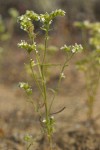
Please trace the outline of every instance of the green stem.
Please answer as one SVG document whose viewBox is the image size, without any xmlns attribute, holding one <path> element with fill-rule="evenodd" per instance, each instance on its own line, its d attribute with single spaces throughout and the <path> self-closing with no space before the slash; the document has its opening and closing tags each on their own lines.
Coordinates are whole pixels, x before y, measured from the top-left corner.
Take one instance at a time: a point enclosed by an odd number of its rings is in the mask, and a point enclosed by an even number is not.
<svg viewBox="0 0 100 150">
<path fill-rule="evenodd" d="M 49 140 L 50 146 L 50 150 L 53 150 L 52 141 L 52 137 L 50 135 Z"/>
<path fill-rule="evenodd" d="M 44 101 L 45 107 L 46 119 L 48 122 L 48 110 L 47 97 L 46 84 L 46 82 L 44 70 L 44 64 L 46 56 L 47 48 L 48 35 L 48 31 L 47 29 L 45 36 L 45 46 L 43 58 L 42 63 L 41 69 L 42 77 L 42 81 L 44 93 Z"/>
<path fill-rule="evenodd" d="M 27 150 L 29 150 L 32 145 L 31 142 L 27 148 Z"/>
<path fill-rule="evenodd" d="M 42 64 L 44 64 L 46 55 L 47 50 L 47 46 L 48 36 L 48 29 L 45 34 L 45 46 L 44 53 L 43 57 Z"/>
<path fill-rule="evenodd" d="M 31 65 L 31 64 L 30 62 L 30 67 L 32 74 L 33 80 L 34 78 L 35 83 L 40 91 L 40 92 L 42 95 L 44 97 L 41 87 L 38 81 L 36 76 L 35 75 L 35 74 Z M 30 57 L 30 59 L 31 59 L 31 58 Z"/>
<path fill-rule="evenodd" d="M 98 88 L 100 77 L 100 72 L 97 79 L 97 82 L 92 84 L 96 84 L 96 86 L 94 90 L 89 82 L 90 79 L 92 81 L 93 80 L 90 75 L 90 70 L 88 73 L 88 69 L 86 72 L 84 72 L 86 82 L 87 96 L 87 106 L 88 108 L 87 117 L 90 121 L 91 120 L 93 115 L 93 108 L 96 96 L 96 93 Z"/>
<path fill-rule="evenodd" d="M 53 96 L 49 109 L 49 113 L 50 113 L 54 100 L 58 92 L 59 88 L 61 82 L 62 76 L 61 76 L 64 71 L 65 67 L 66 67 L 68 62 L 70 61 L 74 54 L 72 54 L 67 60 L 66 58 L 64 65 L 62 66 L 59 78 L 58 82 L 57 87 Z"/>
<path fill-rule="evenodd" d="M 87 38 L 85 29 L 82 29 L 82 38 L 83 46 L 86 53 L 87 50 Z"/>
<path fill-rule="evenodd" d="M 49 65 L 49 67 L 62 66 L 62 64 L 41 64 L 44 66 L 48 67 Z"/>
</svg>

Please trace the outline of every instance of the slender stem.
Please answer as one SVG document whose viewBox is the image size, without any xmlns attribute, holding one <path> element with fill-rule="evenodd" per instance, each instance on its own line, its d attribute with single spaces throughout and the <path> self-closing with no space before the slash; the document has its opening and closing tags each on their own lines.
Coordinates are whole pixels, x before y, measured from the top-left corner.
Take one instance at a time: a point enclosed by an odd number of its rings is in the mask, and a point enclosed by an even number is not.
<svg viewBox="0 0 100 150">
<path fill-rule="evenodd" d="M 41 67 L 42 77 L 43 82 L 42 80 L 43 83 L 44 95 L 44 102 L 45 108 L 46 122 L 47 122 L 46 127 L 48 138 L 50 146 L 50 150 L 52 150 L 52 136 L 51 138 L 52 135 L 50 121 L 48 108 L 47 93 L 46 81 L 45 76 L 45 70 L 44 66 L 45 68 L 44 64 L 46 57 L 47 49 L 48 35 L 49 30 L 49 26 L 48 25 L 45 35 L 45 46 L 43 58 Z"/>
<path fill-rule="evenodd" d="M 33 77 L 35 83 L 40 91 L 40 92 L 42 95 L 44 97 L 41 86 L 40 85 L 38 81 L 36 76 L 35 75 L 35 74 L 31 65 L 31 62 L 30 64 L 30 68 L 32 73 L 32 77 Z M 31 59 L 31 58 L 30 57 L 30 59 Z"/>
<path fill-rule="evenodd" d="M 32 145 L 31 143 L 30 143 L 27 148 L 27 150 L 29 150 Z"/>
<path fill-rule="evenodd" d="M 49 63 L 51 64 L 46 63 L 48 64 L 43 64 L 41 65 L 48 67 L 46 66 L 53 67 L 58 66 L 62 66 L 62 64 L 53 64 Z"/>
<path fill-rule="evenodd" d="M 49 29 L 49 25 L 48 23 L 46 30 L 45 37 L 45 41 L 44 43 L 45 47 L 43 57 L 42 62 L 41 64 L 40 59 L 37 51 L 35 51 L 36 58 L 39 71 L 42 83 L 42 88 L 40 85 L 38 81 L 36 76 L 35 75 L 33 70 L 31 66 L 31 63 L 30 65 L 33 76 L 34 79 L 43 97 L 44 101 L 46 120 L 47 124 L 46 123 L 46 128 L 49 141 L 50 146 L 50 150 L 52 150 L 52 139 L 51 135 L 52 137 L 50 122 L 48 107 L 47 94 L 46 80 L 45 75 L 45 66 L 52 66 L 52 64 L 46 64 L 46 65 L 44 64 L 46 59 L 47 48 L 48 36 Z M 34 38 L 33 41 L 34 43 Z"/>
<path fill-rule="evenodd" d="M 42 81 L 44 93 L 44 98 L 45 110 L 46 116 L 46 120 L 48 120 L 48 110 L 47 97 L 46 84 L 46 82 L 44 70 L 44 64 L 46 56 L 47 48 L 48 35 L 48 31 L 47 29 L 45 36 L 45 48 L 42 62 L 41 69 L 42 77 Z"/>
<path fill-rule="evenodd" d="M 84 29 L 82 29 L 82 38 L 83 46 L 86 53 L 87 49 L 87 43 L 86 40 L 87 42 L 86 30 Z"/>
<path fill-rule="evenodd" d="M 45 34 L 45 46 L 43 58 L 42 63 L 43 65 L 45 60 L 47 50 L 47 46 L 48 36 L 48 29 Z"/>
<path fill-rule="evenodd" d="M 62 76 L 61 76 L 64 71 L 64 70 L 67 65 L 67 64 L 73 56 L 75 54 L 72 54 L 67 60 L 66 58 L 64 65 L 62 66 L 59 78 L 58 82 L 57 87 L 53 96 L 49 109 L 49 113 L 50 113 L 54 100 L 58 92 L 59 88 L 61 82 Z"/>
<path fill-rule="evenodd" d="M 32 75 L 37 86 L 40 91 L 41 94 L 44 99 L 44 94 L 41 86 L 40 85 L 40 84 L 37 79 L 37 77 L 36 77 L 32 68 L 31 64 L 30 63 L 30 68 L 32 72 Z M 41 79 L 42 77 L 42 75 L 40 65 L 40 61 L 37 51 L 35 51 L 36 59 L 37 63 L 40 76 Z M 30 36 L 30 41 L 31 41 L 33 45 L 34 42 L 34 36 L 32 39 Z M 30 55 L 29 56 L 30 58 Z"/>
<path fill-rule="evenodd" d="M 50 146 L 50 150 L 53 150 L 52 141 L 52 137 L 50 135 L 49 140 Z"/>
<path fill-rule="evenodd" d="M 95 88 L 93 88 L 89 82 L 90 79 L 92 83 L 93 82 L 94 82 L 93 78 L 91 78 L 90 70 L 88 73 L 88 69 L 86 72 L 84 72 L 86 82 L 87 96 L 88 96 L 87 99 L 88 112 L 87 113 L 87 117 L 90 121 L 92 119 L 93 111 L 93 106 L 95 101 L 96 95 L 97 90 L 98 88 L 100 77 L 100 72 L 98 73 L 98 77 L 95 82 L 95 83 L 92 84 L 96 84 Z M 93 68 L 92 68 L 94 73 L 94 77 L 95 75 L 96 70 Z"/>
</svg>

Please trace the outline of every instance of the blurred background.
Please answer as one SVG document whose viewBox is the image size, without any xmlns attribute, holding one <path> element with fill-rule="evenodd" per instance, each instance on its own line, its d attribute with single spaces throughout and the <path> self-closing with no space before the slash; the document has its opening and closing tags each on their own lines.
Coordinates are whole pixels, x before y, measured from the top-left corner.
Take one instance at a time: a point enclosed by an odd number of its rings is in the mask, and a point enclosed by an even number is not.
<svg viewBox="0 0 100 150">
<path fill-rule="evenodd" d="M 6 137 L 10 138 L 11 143 L 5 143 L 7 148 L 9 145 L 9 150 L 23 150 L 25 143 L 23 143 L 23 137 L 25 133 L 24 130 L 27 132 L 37 134 L 35 127 L 37 130 L 37 124 L 38 120 L 36 118 L 34 112 L 33 114 L 32 106 L 25 101 L 25 96 L 22 91 L 21 92 L 17 84 L 21 81 L 32 81 L 27 75 L 23 66 L 27 59 L 25 52 L 17 47 L 17 43 L 22 39 L 27 39 L 26 33 L 21 30 L 19 25 L 17 21 L 17 16 L 24 14 L 28 10 L 32 10 L 37 13 L 42 14 L 40 13 L 50 12 L 56 9 L 62 9 L 66 12 L 66 16 L 57 18 L 54 22 L 52 27 L 54 30 L 50 33 L 52 37 L 50 40 L 50 44 L 60 47 L 65 44 L 72 44 L 76 43 L 83 44 L 82 34 L 81 30 L 75 27 L 74 24 L 75 21 L 85 21 L 87 20 L 91 22 L 100 22 L 100 0 L 10 0 L 4 1 L 6 0 L 0 0 L 0 117 L 1 115 L 0 122 L 0 128 L 1 150 L 4 150 L 4 143 L 6 142 L 1 139 Z M 77 119 L 83 119 L 87 116 L 84 115 L 86 111 L 84 108 L 84 101 L 86 98 L 85 83 L 83 74 L 80 72 L 78 72 L 74 64 L 82 58 L 83 54 L 78 54 L 71 62 L 68 67 L 65 73 L 67 77 L 65 81 L 62 81 L 62 88 L 60 89 L 60 93 L 56 99 L 58 100 L 54 102 L 54 109 L 58 110 L 64 106 L 66 106 L 66 110 L 57 116 L 56 119 L 58 119 L 57 124 L 57 132 L 61 128 L 66 129 L 67 125 L 71 126 L 68 124 L 66 125 L 66 122 L 71 122 L 72 120 L 77 121 Z M 48 84 L 53 88 L 57 82 L 58 76 L 58 70 L 53 70 L 53 74 L 51 79 Z M 43 42 L 43 33 L 40 32 L 39 25 L 35 23 L 35 31 L 40 34 L 37 39 L 38 42 Z M 53 57 L 53 61 L 59 58 L 62 63 L 63 57 L 59 50 L 56 55 Z M 99 106 L 97 101 L 96 110 L 96 114 L 98 114 Z M 33 86 L 35 93 L 36 91 L 34 84 Z M 97 97 L 100 96 L 98 93 Z M 34 129 L 32 128 L 34 124 Z"/>
<path fill-rule="evenodd" d="M 92 22 L 96 22 L 100 21 L 100 1 L 98 0 L 57 0 L 53 1 L 45 0 L 44 1 L 38 0 L 11 0 L 3 1 L 5 0 L 0 0 L 0 47 L 1 54 L 3 49 L 4 49 L 1 60 L 1 67 L 3 64 L 3 75 L 0 74 L 1 78 L 1 82 L 6 82 L 6 81 L 10 83 L 16 80 L 18 76 L 16 74 L 20 71 L 12 70 L 12 69 L 16 68 L 11 66 L 16 63 L 17 59 L 11 56 L 13 52 L 17 53 L 17 44 L 21 37 L 26 36 L 26 32 L 25 34 L 20 28 L 18 23 L 17 22 L 17 18 L 18 16 L 23 14 L 28 10 L 32 10 L 38 13 L 50 12 L 56 9 L 62 8 L 66 13 L 66 16 L 62 18 L 57 18 L 54 23 L 55 29 L 54 27 L 55 32 L 53 32 L 53 36 L 56 37 L 57 35 L 58 39 L 56 41 L 54 37 L 54 42 L 52 43 L 60 45 L 64 43 L 72 44 L 73 43 L 74 44 L 75 42 L 82 43 L 81 34 L 73 25 L 75 21 L 82 21 L 87 20 Z M 37 33 L 39 29 L 39 24 L 36 24 L 35 26 Z M 9 74 L 4 72 L 8 70 L 10 71 L 10 75 L 7 75 Z M 5 60 L 2 58 L 5 57 Z M 19 67 L 18 64 L 16 67 Z M 22 58 L 18 58 L 21 59 L 22 62 Z M 12 63 L 13 60 L 13 64 Z"/>
</svg>

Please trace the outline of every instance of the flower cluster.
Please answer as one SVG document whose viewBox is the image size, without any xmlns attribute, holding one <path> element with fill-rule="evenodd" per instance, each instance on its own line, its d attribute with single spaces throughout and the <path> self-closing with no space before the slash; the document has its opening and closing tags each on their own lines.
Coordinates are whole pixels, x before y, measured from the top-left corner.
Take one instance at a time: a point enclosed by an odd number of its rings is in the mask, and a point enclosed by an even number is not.
<svg viewBox="0 0 100 150">
<path fill-rule="evenodd" d="M 90 27 L 90 22 L 87 20 L 83 21 L 85 22 L 76 22 L 75 21 L 74 26 L 84 29 L 86 29 Z"/>
<path fill-rule="evenodd" d="M 76 22 L 73 24 L 77 27 L 78 27 L 83 30 L 89 30 L 90 39 L 89 40 L 89 44 L 98 50 L 99 48 L 100 50 L 100 23 L 98 22 L 92 23 L 86 20 L 87 21 L 81 22 Z"/>
<path fill-rule="evenodd" d="M 65 52 L 69 52 L 73 53 L 80 52 L 84 49 L 83 48 L 81 44 L 78 45 L 76 42 L 75 45 L 68 46 L 66 45 L 65 44 L 62 48 L 61 46 L 61 50 L 64 50 Z"/>
<path fill-rule="evenodd" d="M 30 95 L 32 94 L 32 90 L 29 84 L 28 83 L 20 82 L 19 85 L 20 88 L 24 89 L 27 94 Z"/>
<path fill-rule="evenodd" d="M 23 31 L 28 31 L 30 27 L 34 26 L 33 25 L 32 22 L 33 20 L 38 21 L 40 19 L 39 15 L 35 13 L 32 11 L 26 11 L 26 13 L 25 14 L 18 17 L 18 21 L 20 24 L 21 29 L 25 30 Z"/>
<path fill-rule="evenodd" d="M 34 60 L 30 59 L 30 63 L 31 67 L 37 66 L 36 65 L 36 64 Z"/>
<path fill-rule="evenodd" d="M 53 19 L 58 16 L 64 16 L 65 15 L 65 11 L 64 11 L 60 9 L 58 10 L 52 11 L 50 15 L 52 19 Z"/>
<path fill-rule="evenodd" d="M 100 50 L 100 23 L 98 22 L 96 23 L 91 23 L 90 29 L 91 31 L 91 37 L 89 41 L 92 46 L 96 48 L 96 50 Z"/>
<path fill-rule="evenodd" d="M 31 11 L 27 10 L 25 14 L 19 17 L 18 16 L 18 21 L 20 24 L 21 29 L 23 29 L 23 30 L 28 32 L 29 28 L 33 26 L 32 21 L 39 21 L 43 24 L 42 29 L 45 30 L 47 29 L 47 26 L 51 24 L 53 19 L 58 16 L 64 16 L 65 14 L 65 12 L 63 10 L 59 9 L 60 10 L 52 11 L 49 15 L 47 12 L 44 14 L 37 14 L 33 12 L 35 11 Z"/>
<path fill-rule="evenodd" d="M 31 11 L 27 10 L 25 16 L 26 14 L 27 18 L 29 18 L 33 21 L 39 21 L 40 19 L 39 15 L 33 11 Z"/>
<path fill-rule="evenodd" d="M 65 76 L 63 72 L 61 74 L 61 78 L 65 78 Z"/>
<path fill-rule="evenodd" d="M 44 23 L 43 24 L 42 28 L 41 29 L 46 31 L 48 29 L 48 25 L 51 25 L 52 22 L 55 17 L 60 16 L 64 16 L 65 15 L 65 11 L 64 11 L 60 9 L 58 10 L 52 11 L 49 15 L 47 12 L 44 14 L 40 14 L 40 22 Z"/>
<path fill-rule="evenodd" d="M 20 43 L 18 43 L 18 47 L 25 49 L 28 53 L 29 53 L 34 50 L 36 51 L 36 43 L 34 42 L 33 44 L 29 44 L 25 41 L 23 40 L 22 39 Z"/>
<path fill-rule="evenodd" d="M 50 120 L 43 119 L 42 122 L 44 126 L 48 126 L 49 123 L 49 128 L 50 132 L 53 132 L 54 131 L 54 127 L 55 121 L 54 116 L 50 116 L 48 119 Z"/>
</svg>

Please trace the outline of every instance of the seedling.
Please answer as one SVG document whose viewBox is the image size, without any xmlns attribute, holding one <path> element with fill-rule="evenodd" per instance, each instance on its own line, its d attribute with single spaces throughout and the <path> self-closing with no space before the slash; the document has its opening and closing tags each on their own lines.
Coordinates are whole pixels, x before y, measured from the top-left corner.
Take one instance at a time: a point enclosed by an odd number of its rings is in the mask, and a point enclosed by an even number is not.
<svg viewBox="0 0 100 150">
<path fill-rule="evenodd" d="M 65 55 L 65 59 L 63 64 L 58 63 L 59 60 L 57 60 L 57 63 L 52 63 L 52 58 L 51 58 L 49 63 L 47 59 L 48 54 L 48 50 L 49 51 L 53 52 L 54 48 L 53 46 L 49 46 L 48 42 L 49 38 L 49 33 L 51 30 L 51 25 L 54 19 L 59 16 L 64 16 L 65 14 L 64 10 L 59 9 L 59 10 L 52 11 L 50 14 L 46 12 L 45 14 L 38 14 L 32 11 L 26 11 L 26 13 L 18 18 L 18 21 L 20 24 L 21 29 L 27 32 L 29 38 L 28 42 L 22 39 L 20 43 L 18 43 L 18 47 L 23 48 L 27 53 L 28 62 L 28 67 L 31 76 L 33 80 L 33 84 L 35 84 L 38 90 L 37 90 L 39 95 L 37 99 L 35 101 L 35 97 L 33 95 L 34 92 L 31 85 L 29 83 L 21 82 L 19 84 L 20 88 L 24 89 L 27 95 L 29 100 L 33 106 L 35 111 L 38 113 L 40 124 L 44 132 L 44 133 L 48 138 L 50 145 L 50 149 L 52 150 L 52 136 L 54 131 L 54 127 L 55 121 L 54 115 L 64 110 L 65 108 L 66 107 L 62 108 L 56 112 L 51 113 L 51 109 L 56 96 L 59 90 L 59 88 L 62 78 L 65 78 L 64 71 L 67 66 L 68 66 L 68 62 L 70 61 L 74 54 L 82 50 L 82 46 L 77 44 L 70 46 L 65 45 L 59 49 Z M 51 88 L 47 86 L 47 81 L 48 79 L 47 70 L 52 67 L 54 68 L 56 67 L 60 68 L 59 78 L 58 81 L 57 85 L 55 89 L 51 89 Z M 44 45 L 39 43 L 38 45 L 36 42 L 36 37 L 40 34 L 35 33 L 35 28 L 33 22 L 35 22 L 35 21 L 40 23 L 40 30 L 42 30 L 44 34 Z M 48 97 L 49 90 L 53 91 L 52 92 L 51 96 L 49 95 Z M 38 47 L 42 47 L 42 51 L 41 48 Z M 51 74 L 49 75 L 52 75 L 52 71 Z"/>
</svg>

